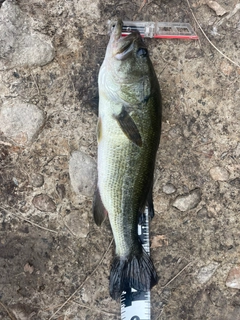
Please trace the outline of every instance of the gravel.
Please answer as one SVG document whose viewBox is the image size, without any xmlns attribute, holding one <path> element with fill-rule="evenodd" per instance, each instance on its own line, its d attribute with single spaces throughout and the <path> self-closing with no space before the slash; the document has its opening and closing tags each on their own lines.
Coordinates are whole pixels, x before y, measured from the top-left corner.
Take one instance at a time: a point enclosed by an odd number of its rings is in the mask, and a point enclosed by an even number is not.
<svg viewBox="0 0 240 320">
<path fill-rule="evenodd" d="M 226 282 L 226 286 L 230 288 L 239 289 L 240 289 L 240 265 L 236 265 L 229 271 Z"/>
<path fill-rule="evenodd" d="M 55 52 L 51 42 L 50 38 L 35 31 L 33 29 L 31 25 L 31 20 L 25 13 L 21 11 L 19 7 L 14 1 L 6 0 L 3 4 L 0 11 L 0 32 L 1 36 L 0 49 L 0 70 L 16 67 L 30 67 L 43 66 L 52 61 L 55 55 Z"/>
<path fill-rule="evenodd" d="M 190 210 L 196 207 L 198 207 L 197 206 L 201 200 L 201 190 L 198 188 L 191 191 L 187 194 L 177 196 L 173 203 L 173 206 L 179 210 L 184 212 L 185 211 Z"/>
<path fill-rule="evenodd" d="M 37 134 L 44 123 L 44 117 L 43 113 L 36 105 L 32 104 L 28 104 L 17 100 L 4 102 L 0 110 L 0 129 L 6 137 L 14 140 L 17 144 L 22 145 L 26 145 L 32 143 Z"/>
<path fill-rule="evenodd" d="M 77 194 L 79 193 L 86 196 L 92 196 L 94 192 L 96 184 L 97 170 L 97 165 L 96 163 L 91 157 L 80 151 L 76 151 L 71 154 L 71 157 L 69 163 L 69 171 L 71 183 L 73 189 Z"/>
<path fill-rule="evenodd" d="M 215 167 L 211 168 L 209 172 L 213 180 L 218 181 L 227 181 L 229 178 L 229 173 L 225 168 L 217 166 L 218 167 Z"/>
<path fill-rule="evenodd" d="M 203 284 L 207 282 L 208 282 L 215 272 L 219 266 L 219 263 L 215 262 L 212 262 L 200 268 L 200 269 L 197 275 L 197 279 L 199 283 Z"/>
<path fill-rule="evenodd" d="M 46 194 L 40 194 L 35 196 L 34 197 L 32 201 L 32 202 L 35 208 L 36 208 L 41 211 L 46 212 L 55 212 L 56 210 L 56 205 L 52 198 Z"/>
</svg>

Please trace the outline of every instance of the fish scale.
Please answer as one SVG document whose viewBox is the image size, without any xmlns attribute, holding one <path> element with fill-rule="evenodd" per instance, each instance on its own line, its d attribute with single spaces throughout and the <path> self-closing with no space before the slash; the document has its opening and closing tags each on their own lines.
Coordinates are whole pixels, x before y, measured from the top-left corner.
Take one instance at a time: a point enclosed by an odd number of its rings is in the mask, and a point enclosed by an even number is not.
<svg viewBox="0 0 240 320">
<path fill-rule="evenodd" d="M 101 159 L 99 165 L 101 174 L 99 176 L 98 182 L 100 188 L 104 189 L 102 200 L 108 212 L 116 211 L 117 207 L 117 215 L 109 215 L 111 225 L 113 229 L 118 229 L 122 224 L 123 215 L 121 214 L 124 209 L 122 199 L 127 197 L 129 193 L 129 185 L 127 189 L 124 184 L 124 179 L 128 178 L 132 173 L 128 171 L 132 171 L 130 166 L 126 167 L 126 161 L 124 161 L 127 157 L 131 150 L 132 146 L 129 144 L 128 140 L 122 132 L 115 129 L 115 133 L 112 137 L 113 140 L 117 131 L 117 140 L 115 140 L 115 144 L 119 143 L 121 146 L 121 148 L 109 148 L 107 143 L 101 142 L 99 145 L 99 154 L 104 156 L 104 158 L 108 158 L 108 165 L 107 174 L 104 174 L 103 169 L 101 172 Z M 119 249 L 117 253 L 120 254 L 124 250 L 126 242 L 124 235 L 120 233 L 118 237 L 115 237 L 116 247 Z M 108 134 L 113 133 L 110 126 L 108 129 Z M 121 189 L 118 185 L 122 185 Z M 103 139 L 104 141 L 104 134 Z"/>
</svg>

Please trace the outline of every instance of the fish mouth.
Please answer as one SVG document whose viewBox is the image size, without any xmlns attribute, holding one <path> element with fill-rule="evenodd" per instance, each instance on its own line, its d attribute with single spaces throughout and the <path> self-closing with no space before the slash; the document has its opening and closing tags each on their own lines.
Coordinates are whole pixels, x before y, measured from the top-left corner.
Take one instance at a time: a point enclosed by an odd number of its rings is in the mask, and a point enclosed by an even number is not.
<svg viewBox="0 0 240 320">
<path fill-rule="evenodd" d="M 112 27 L 111 38 L 114 38 L 114 40 L 118 40 L 121 36 L 123 23 L 121 19 L 118 19 L 116 22 L 112 23 Z"/>
<path fill-rule="evenodd" d="M 122 32 L 122 28 L 123 24 L 122 20 L 118 19 L 117 22 L 112 25 L 112 32 L 111 37 L 113 44 L 113 54 L 117 60 L 123 60 L 127 58 L 132 52 L 133 51 L 135 46 L 137 45 L 137 47 L 146 48 L 146 47 L 140 34 L 138 31 L 134 31 L 130 34 L 128 36 L 124 37 L 121 36 Z"/>
</svg>

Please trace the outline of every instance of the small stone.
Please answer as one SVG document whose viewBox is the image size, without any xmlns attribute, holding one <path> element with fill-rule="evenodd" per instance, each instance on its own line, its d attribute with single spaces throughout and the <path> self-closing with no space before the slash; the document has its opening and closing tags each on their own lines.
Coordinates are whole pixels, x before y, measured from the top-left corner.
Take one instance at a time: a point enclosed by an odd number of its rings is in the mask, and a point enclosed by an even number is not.
<svg viewBox="0 0 240 320">
<path fill-rule="evenodd" d="M 42 126 L 44 122 L 43 112 L 37 108 L 38 107 L 32 104 L 28 104 L 17 101 L 12 102 L 6 101 L 0 110 L 0 129 L 5 136 L 13 140 L 20 145 L 25 145 L 32 142 L 32 141 L 37 134 L 39 130 Z"/>
<path fill-rule="evenodd" d="M 198 273 L 197 278 L 198 282 L 202 284 L 205 283 L 212 277 L 219 265 L 219 263 L 215 262 L 213 262 L 205 266 L 201 267 Z"/>
<path fill-rule="evenodd" d="M 224 75 L 225 74 L 227 76 L 228 76 L 232 73 L 233 69 L 233 68 L 229 63 L 224 60 L 223 60 L 220 66 L 220 68 Z"/>
<path fill-rule="evenodd" d="M 75 192 L 78 193 L 82 194 L 89 197 L 93 195 L 95 188 L 96 184 L 97 170 L 97 166 L 95 161 L 89 156 L 80 151 L 76 151 L 72 153 L 69 163 L 69 172 L 70 176 L 71 184 Z"/>
<path fill-rule="evenodd" d="M 237 146 L 234 152 L 236 157 L 239 158 L 240 158 L 240 141 L 237 145 Z"/>
<path fill-rule="evenodd" d="M 208 216 L 208 212 L 206 208 L 207 207 L 202 207 L 197 213 L 197 216 L 200 218 L 206 218 L 210 216 Z"/>
<path fill-rule="evenodd" d="M 33 173 L 31 177 L 31 183 L 33 187 L 41 187 L 44 183 L 44 176 L 41 174 L 37 173 Z"/>
<path fill-rule="evenodd" d="M 182 135 L 182 132 L 180 127 L 176 125 L 176 126 L 173 127 L 169 130 L 168 135 L 172 138 L 177 138 Z"/>
<path fill-rule="evenodd" d="M 11 311 L 12 314 L 13 312 L 14 318 L 11 315 L 11 318 L 19 320 L 27 320 L 31 319 L 34 314 L 36 314 L 34 310 L 28 305 L 19 303 L 17 304 L 8 306 Z"/>
<path fill-rule="evenodd" d="M 174 185 L 170 183 L 167 183 L 167 184 L 163 186 L 163 192 L 166 194 L 172 194 L 176 192 L 176 189 Z"/>
<path fill-rule="evenodd" d="M 218 2 L 210 0 L 209 0 L 206 2 L 209 7 L 215 11 L 218 16 L 221 16 L 228 12 L 229 11 L 225 10 L 221 5 L 220 6 Z"/>
<path fill-rule="evenodd" d="M 66 216 L 65 221 L 66 224 L 69 229 L 75 236 L 80 238 L 84 238 L 88 235 L 89 231 L 89 225 L 88 216 L 87 212 L 81 213 L 78 211 L 73 211 L 68 215 Z"/>
<path fill-rule="evenodd" d="M 151 240 L 151 248 L 153 248 L 151 249 L 160 247 L 164 246 L 168 246 L 168 238 L 164 235 L 156 235 L 158 236 L 154 236 Z"/>
<path fill-rule="evenodd" d="M 55 212 L 56 210 L 56 206 L 54 201 L 46 194 L 39 194 L 34 197 L 32 201 L 33 205 L 39 210 L 45 212 Z"/>
<path fill-rule="evenodd" d="M 232 288 L 236 289 L 240 289 L 240 265 L 236 265 L 238 266 L 233 267 L 229 272 L 226 282 L 226 286 Z"/>
<path fill-rule="evenodd" d="M 58 194 L 61 199 L 65 198 L 66 194 L 66 190 L 64 185 L 62 184 L 57 184 L 56 186 L 56 190 Z"/>
<path fill-rule="evenodd" d="M 240 189 L 240 177 L 238 177 L 234 179 L 229 182 L 230 185 L 236 188 Z"/>
<path fill-rule="evenodd" d="M 217 166 L 212 168 L 211 168 L 209 172 L 213 180 L 218 181 L 227 181 L 229 178 L 229 172 L 224 168 Z"/>
<path fill-rule="evenodd" d="M 201 190 L 198 188 L 189 192 L 189 194 L 180 195 L 174 200 L 173 205 L 175 207 L 181 211 L 186 211 L 195 208 L 201 200 Z"/>
<path fill-rule="evenodd" d="M 191 60 L 191 59 L 195 59 L 200 57 L 204 54 L 203 53 L 202 49 L 198 48 L 190 48 L 186 51 L 185 58 Z"/>
<path fill-rule="evenodd" d="M 34 270 L 34 269 L 33 265 L 32 265 L 28 263 L 26 263 L 24 267 L 24 272 L 27 273 L 32 274 Z"/>
</svg>

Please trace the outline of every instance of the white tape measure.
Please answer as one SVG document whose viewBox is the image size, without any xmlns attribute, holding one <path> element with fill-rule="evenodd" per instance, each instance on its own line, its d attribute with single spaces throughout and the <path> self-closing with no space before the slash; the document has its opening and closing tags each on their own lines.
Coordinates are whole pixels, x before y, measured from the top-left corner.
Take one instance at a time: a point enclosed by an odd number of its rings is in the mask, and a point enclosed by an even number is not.
<svg viewBox="0 0 240 320">
<path fill-rule="evenodd" d="M 146 292 L 139 292 L 132 288 L 126 292 L 124 291 L 121 296 L 121 320 L 151 320 L 151 309 L 150 290 Z M 150 254 L 149 231 L 149 220 L 148 207 L 145 210 L 145 218 L 142 224 L 138 224 L 138 234 L 141 240 L 143 247 L 148 254 Z"/>
</svg>

